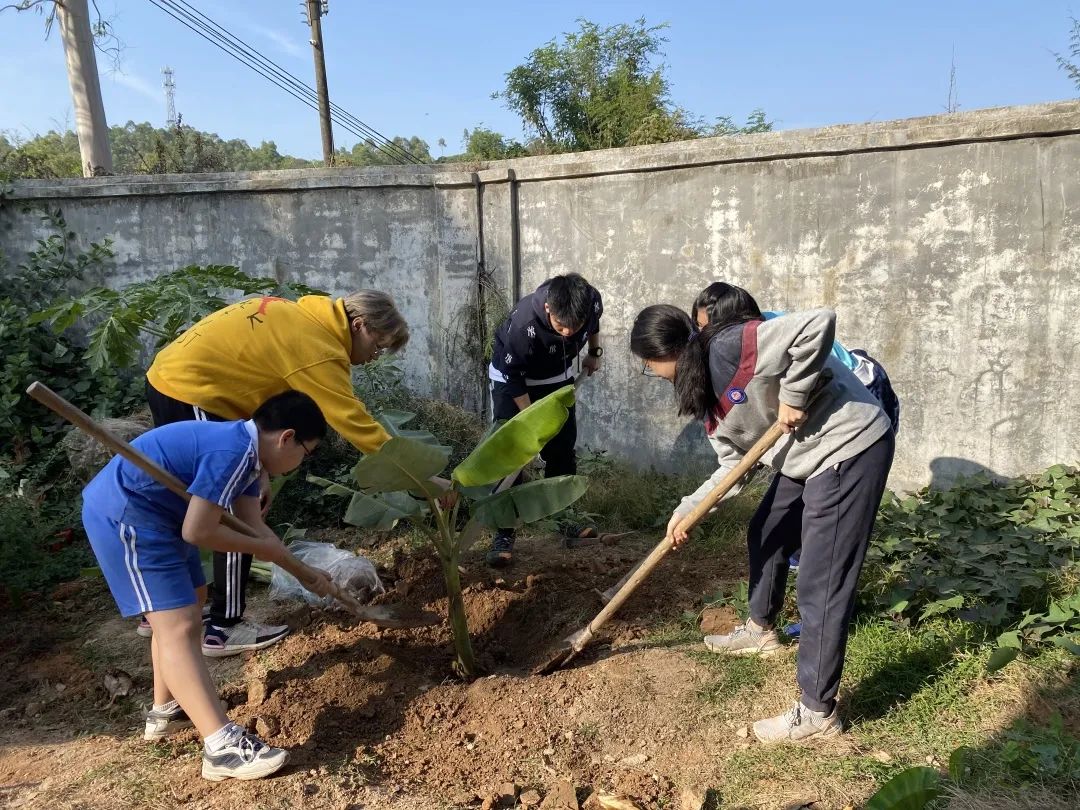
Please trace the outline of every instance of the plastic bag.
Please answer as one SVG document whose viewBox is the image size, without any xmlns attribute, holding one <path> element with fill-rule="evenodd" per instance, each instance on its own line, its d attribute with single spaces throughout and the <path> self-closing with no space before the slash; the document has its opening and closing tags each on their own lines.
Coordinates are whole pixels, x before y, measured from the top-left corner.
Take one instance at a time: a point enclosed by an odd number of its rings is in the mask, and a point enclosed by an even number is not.
<svg viewBox="0 0 1080 810">
<path fill-rule="evenodd" d="M 329 543 L 298 540 L 289 544 L 289 550 L 299 559 L 307 564 L 325 571 L 336 585 L 351 593 L 363 604 L 385 590 L 372 563 L 367 559 L 349 551 L 340 549 Z M 320 597 L 304 588 L 294 576 L 273 565 L 269 595 L 271 599 L 278 601 L 302 598 L 310 604 L 328 608 L 337 603 L 332 597 Z"/>
</svg>

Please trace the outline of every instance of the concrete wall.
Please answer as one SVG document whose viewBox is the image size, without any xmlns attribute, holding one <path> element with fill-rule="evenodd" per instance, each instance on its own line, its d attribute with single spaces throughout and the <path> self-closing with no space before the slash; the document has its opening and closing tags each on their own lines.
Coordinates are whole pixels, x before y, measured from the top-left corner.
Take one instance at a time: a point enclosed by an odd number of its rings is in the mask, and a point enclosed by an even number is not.
<svg viewBox="0 0 1080 810">
<path fill-rule="evenodd" d="M 702 429 L 675 417 L 668 385 L 643 377 L 627 349 L 627 330 L 641 306 L 664 301 L 688 307 L 699 288 L 717 278 L 744 285 L 768 308 L 791 310 L 826 305 L 838 311 L 838 336 L 850 347 L 864 347 L 887 366 L 904 406 L 892 485 L 905 488 L 984 468 L 1005 476 L 1078 460 L 1080 443 L 1069 417 L 1080 390 L 1080 375 L 1073 369 L 1080 341 L 1080 241 L 1080 104 L 1072 102 L 870 124 L 490 163 L 475 174 L 423 170 L 388 173 L 315 170 L 283 173 L 19 183 L 14 196 L 61 206 L 74 230 L 93 239 L 112 234 L 119 252 L 116 283 L 191 263 L 234 262 L 250 273 L 274 273 L 338 292 L 365 285 L 380 286 L 398 297 L 416 330 L 405 361 L 418 387 L 474 405 L 480 397 L 452 347 L 455 315 L 475 294 L 478 180 L 482 187 L 484 264 L 505 289 L 527 292 L 552 273 L 579 270 L 603 291 L 608 351 L 602 376 L 582 392 L 581 434 L 585 444 L 668 470 L 704 456 Z M 27 246 L 38 232 L 33 216 L 10 212 L 0 243 L 9 254 Z"/>
</svg>

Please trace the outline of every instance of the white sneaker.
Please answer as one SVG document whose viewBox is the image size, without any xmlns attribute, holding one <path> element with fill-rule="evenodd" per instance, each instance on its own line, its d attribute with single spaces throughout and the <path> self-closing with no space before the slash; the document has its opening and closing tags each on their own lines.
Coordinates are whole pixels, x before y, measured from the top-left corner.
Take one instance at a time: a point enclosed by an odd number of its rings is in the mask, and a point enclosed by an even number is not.
<svg viewBox="0 0 1080 810">
<path fill-rule="evenodd" d="M 222 628 L 212 624 L 206 624 L 202 647 L 203 656 L 214 658 L 233 656 L 243 652 L 260 650 L 277 643 L 290 633 L 288 626 L 267 626 L 244 620 L 237 624 Z"/>
<path fill-rule="evenodd" d="M 155 741 L 160 740 L 178 731 L 191 727 L 192 723 L 182 708 L 178 707 L 173 712 L 157 712 L 152 709 L 147 712 L 145 719 L 145 726 L 143 739 L 147 741 Z"/>
<path fill-rule="evenodd" d="M 212 781 L 222 781 L 228 778 L 243 780 L 251 780 L 266 777 L 282 768 L 288 762 L 289 754 L 286 750 L 269 746 L 253 734 L 244 733 L 220 750 L 213 753 L 203 750 L 202 777 Z"/>
<path fill-rule="evenodd" d="M 704 636 L 704 643 L 711 652 L 723 654 L 738 655 L 767 654 L 779 649 L 781 645 L 779 638 L 775 630 L 762 628 L 749 619 L 745 624 L 737 626 L 730 634 Z"/>
<path fill-rule="evenodd" d="M 815 736 L 834 736 L 842 732 L 842 725 L 835 707 L 831 713 L 818 712 L 807 707 L 799 701 L 794 704 L 791 709 L 778 716 L 757 721 L 753 725 L 753 731 L 759 741 L 766 744 L 800 740 Z"/>
</svg>

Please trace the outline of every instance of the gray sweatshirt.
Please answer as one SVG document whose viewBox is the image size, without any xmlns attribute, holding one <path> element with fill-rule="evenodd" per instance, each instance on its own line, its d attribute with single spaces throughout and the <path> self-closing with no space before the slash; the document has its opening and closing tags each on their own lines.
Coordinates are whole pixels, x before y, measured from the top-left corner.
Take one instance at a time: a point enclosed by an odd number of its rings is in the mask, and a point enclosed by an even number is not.
<svg viewBox="0 0 1080 810">
<path fill-rule="evenodd" d="M 713 418 L 706 419 L 706 429 L 719 461 L 719 467 L 696 491 L 682 500 L 675 512 L 684 516 L 694 509 L 776 421 L 780 402 L 804 411 L 827 367 L 832 375 L 810 408 L 807 421 L 793 433 L 783 436 L 761 461 L 788 477 L 801 480 L 809 479 L 837 464 L 859 454 L 892 429 L 889 420 L 876 399 L 844 364 L 830 354 L 834 338 L 835 313 L 827 308 L 785 315 L 768 321 L 754 321 L 729 327 L 715 336 L 709 346 L 710 376 L 719 401 Z M 736 495 L 742 485 L 734 487 L 726 497 Z"/>
</svg>

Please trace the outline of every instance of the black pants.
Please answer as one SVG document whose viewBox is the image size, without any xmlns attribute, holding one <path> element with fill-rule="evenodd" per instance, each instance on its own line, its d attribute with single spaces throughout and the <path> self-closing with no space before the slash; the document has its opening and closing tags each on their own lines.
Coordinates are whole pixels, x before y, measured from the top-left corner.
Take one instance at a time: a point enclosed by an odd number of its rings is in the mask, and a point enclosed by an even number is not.
<svg viewBox="0 0 1080 810">
<path fill-rule="evenodd" d="M 575 413 L 575 406 L 571 406 L 567 419 L 560 431 L 541 449 L 540 454 L 545 463 L 545 478 L 576 474 L 577 470 L 575 445 L 577 436 Z M 491 382 L 492 413 L 494 421 L 507 420 L 515 416 L 520 411 L 513 397 L 506 392 L 506 385 L 499 382 Z M 527 392 L 532 403 L 574 382 L 573 378 L 553 384 L 527 387 Z M 503 529 L 499 532 L 513 537 L 513 529 Z M 520 474 L 514 485 L 520 482 Z"/>
<path fill-rule="evenodd" d="M 210 619 L 212 624 L 221 627 L 228 627 L 241 622 L 246 606 L 246 589 L 253 557 L 237 552 L 223 552 L 213 551 L 213 586 L 210 602 Z M 147 380 L 146 395 L 155 427 L 182 421 L 229 421 L 221 417 L 207 412 L 197 407 L 172 398 L 158 391 Z"/>
<path fill-rule="evenodd" d="M 782 608 L 791 555 L 801 544 L 802 552 L 797 583 L 798 605 L 802 624 L 799 643 L 797 677 L 804 705 L 816 711 L 830 712 L 834 706 L 843 667 L 849 624 L 854 606 L 858 578 L 893 457 L 895 441 L 891 431 L 861 453 L 805 481 L 777 474 L 752 520 L 748 532 L 750 571 L 750 616 L 757 624 L 771 626 Z"/>
</svg>

